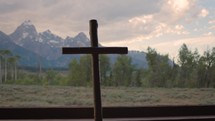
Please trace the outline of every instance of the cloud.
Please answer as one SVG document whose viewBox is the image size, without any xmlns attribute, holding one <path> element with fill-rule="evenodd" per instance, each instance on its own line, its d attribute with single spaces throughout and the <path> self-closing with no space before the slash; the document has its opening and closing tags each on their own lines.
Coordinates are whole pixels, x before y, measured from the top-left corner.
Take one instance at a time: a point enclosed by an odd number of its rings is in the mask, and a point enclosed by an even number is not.
<svg viewBox="0 0 215 121">
<path fill-rule="evenodd" d="M 178 25 L 180 24 L 174 25 L 168 25 L 167 23 L 163 23 L 153 18 L 153 15 L 146 15 L 148 16 L 144 16 L 136 17 L 132 18 L 127 21 L 121 21 L 117 23 L 113 23 L 111 29 L 109 26 L 101 28 L 99 34 L 100 32 L 101 37 L 105 37 L 104 39 L 102 38 L 103 41 L 127 41 L 127 43 L 133 42 L 134 41 L 138 42 L 139 41 L 143 41 L 155 38 L 157 38 L 166 34 L 173 34 L 179 35 L 188 34 L 189 32 L 185 29 L 183 25 Z"/>
<path fill-rule="evenodd" d="M 208 21 L 209 27 L 207 27 L 211 30 L 215 30 L 215 20 L 210 20 Z"/>
<path fill-rule="evenodd" d="M 87 0 L 63 0 L 65 1 L 57 0 L 36 0 L 38 1 L 30 0 L 15 1 L 11 0 L 2 0 L 0 6 L 1 11 L 6 15 L 0 19 L 4 23 L 9 23 L 8 19 L 12 19 L 12 21 L 16 21 L 16 23 L 11 23 L 11 25 L 18 25 L 26 19 L 30 19 L 36 24 L 38 31 L 44 31 L 45 29 L 49 29 L 55 32 L 64 36 L 77 33 L 81 31 L 86 32 L 88 31 L 88 21 L 93 18 L 99 19 L 99 26 L 102 26 L 105 31 L 107 35 L 101 34 L 107 38 L 103 41 L 114 41 L 119 40 L 121 35 L 121 40 L 128 38 L 134 38 L 134 36 L 139 36 L 140 34 L 145 36 L 152 33 L 156 35 L 149 35 L 152 36 L 160 36 L 171 31 L 176 31 L 170 29 L 175 29 L 171 22 L 176 21 L 186 13 L 190 8 L 193 4 L 193 1 L 181 0 L 180 1 L 170 0 L 161 1 L 139 0 L 126 1 L 122 0 L 95 0 L 91 1 Z M 117 33 L 118 37 L 109 37 L 110 32 Z M 166 32 L 160 32 L 166 28 L 168 31 Z M 165 26 L 161 27 L 163 23 Z M 12 29 L 7 31 L 11 31 Z"/>
<path fill-rule="evenodd" d="M 178 35 L 189 34 L 189 33 L 183 25 L 177 23 L 187 14 L 187 13 L 194 4 L 193 1 L 183 0 L 179 1 L 171 0 L 166 0 L 161 6 L 161 8 L 159 12 L 157 12 L 150 14 L 144 14 L 140 16 L 136 16 L 128 20 L 129 24 L 131 24 L 131 29 L 135 31 L 132 32 L 138 33 L 139 36 L 135 37 L 138 38 L 143 38 L 143 40 L 151 38 L 149 39 L 151 39 L 155 37 L 159 37 L 164 35 L 167 34 L 176 34 Z"/>
<path fill-rule="evenodd" d="M 56 31 L 57 33 L 61 33 L 61 35 L 65 36 L 66 31 L 70 31 L 70 33 L 76 33 L 81 31 L 88 32 L 88 21 L 93 18 L 98 19 L 100 26 L 110 26 L 116 24 L 120 21 L 128 20 L 130 18 L 144 14 L 150 14 L 159 11 L 160 7 L 161 1 L 157 1 L 139 0 L 126 1 L 122 0 L 91 0 L 62 0 L 24 0 L 20 1 L 8 0 L 1 0 L 0 8 L 1 18 L 0 16 L 1 26 L 6 29 L 6 26 L 2 26 L 4 22 L 5 23 L 13 25 L 18 25 L 26 19 L 30 19 L 36 24 L 39 31 L 43 31 L 44 28 L 47 27 L 53 31 Z M 11 31 L 16 29 L 11 26 L 10 30 L 8 29 L 4 31 Z"/>
<path fill-rule="evenodd" d="M 210 24 L 215 24 L 215 20 L 211 20 L 207 22 Z"/>
<path fill-rule="evenodd" d="M 25 8 L 25 4 L 24 6 L 21 2 L 17 1 L 5 0 L 1 0 L 0 9 L 1 16 L 3 13 L 3 15 L 6 14 L 13 12 L 14 12 L 19 9 Z"/>
<path fill-rule="evenodd" d="M 85 0 L 63 0 L 65 1 L 57 0 L 60 1 L 56 6 L 52 6 L 50 9 L 50 15 L 57 15 L 61 17 L 61 16 L 65 15 L 70 18 L 71 18 L 75 21 L 83 21 L 88 20 L 92 18 L 96 18 L 102 21 L 107 22 L 113 22 L 125 19 L 131 17 L 139 15 L 143 13 L 151 13 L 157 11 L 159 11 L 158 7 L 157 7 L 159 3 L 146 0 L 135 0 L 131 1 L 117 0 L 107 0 L 109 1 L 101 0 L 91 0 L 93 1 Z"/>
<path fill-rule="evenodd" d="M 208 28 L 211 29 L 215 30 L 215 25 L 210 27 Z"/>
<path fill-rule="evenodd" d="M 162 54 L 169 54 L 170 58 L 176 57 L 177 59 L 179 49 L 184 43 L 193 51 L 197 48 L 200 54 L 201 54 L 208 49 L 214 47 L 213 45 L 215 45 L 215 36 L 199 36 L 197 37 L 191 37 L 179 39 L 174 39 L 166 41 L 158 41 L 154 40 L 150 41 L 143 41 L 136 39 L 138 40 L 128 41 L 130 42 L 124 41 L 106 42 L 103 43 L 104 46 L 117 46 L 115 45 L 122 46 L 128 46 L 129 51 L 130 50 L 133 50 L 146 51 L 148 46 L 149 46 L 156 49 L 156 50 Z"/>
<path fill-rule="evenodd" d="M 192 10 L 190 9 L 195 7 L 195 1 L 193 0 L 166 0 L 165 4 L 163 4 L 162 10 L 159 14 L 161 15 L 157 15 L 161 18 L 165 18 L 164 19 L 170 22 L 175 23 L 182 20 L 190 14 L 187 14 L 191 12 L 190 11 Z"/>
<path fill-rule="evenodd" d="M 132 23 L 134 26 L 138 26 L 142 24 L 146 24 L 151 22 L 154 18 L 153 15 L 143 15 L 145 16 L 135 17 L 128 20 L 130 22 L 128 23 Z"/>
<path fill-rule="evenodd" d="M 169 54 L 171 58 L 172 57 L 177 57 L 178 55 L 178 51 L 179 49 L 184 43 L 188 45 L 189 48 L 193 51 L 197 48 L 200 54 L 201 54 L 209 48 L 212 48 L 215 43 L 215 36 L 198 36 L 200 37 L 195 37 L 185 38 L 176 40 L 166 41 L 168 42 L 157 43 L 150 45 L 152 47 L 157 49 L 157 51 L 162 53 L 163 54 Z"/>
<path fill-rule="evenodd" d="M 214 33 L 211 32 L 209 32 L 202 35 L 206 36 L 210 36 Z"/>
<path fill-rule="evenodd" d="M 203 18 L 207 16 L 209 13 L 210 12 L 206 9 L 202 9 L 199 14 L 199 17 L 203 17 Z"/>
<path fill-rule="evenodd" d="M 191 2 L 188 0 L 178 0 L 180 1 L 172 0 L 168 0 L 167 3 L 168 7 L 172 9 L 170 11 L 174 13 L 175 14 L 180 15 L 178 14 L 183 14 L 190 9 L 191 5 Z"/>
</svg>

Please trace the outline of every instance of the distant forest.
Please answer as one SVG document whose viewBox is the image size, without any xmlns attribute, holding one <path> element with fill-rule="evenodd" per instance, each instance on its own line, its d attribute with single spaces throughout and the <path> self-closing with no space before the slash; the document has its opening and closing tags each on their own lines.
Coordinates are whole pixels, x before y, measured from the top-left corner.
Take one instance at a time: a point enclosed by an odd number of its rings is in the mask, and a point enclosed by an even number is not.
<svg viewBox="0 0 215 121">
<path fill-rule="evenodd" d="M 100 55 L 100 77 L 102 86 L 115 86 L 144 87 L 161 87 L 172 88 L 176 87 L 183 88 L 215 88 L 215 47 L 206 50 L 201 56 L 196 48 L 194 52 L 188 48 L 186 44 L 184 44 L 180 47 L 177 60 L 171 60 L 168 55 L 163 55 L 159 53 L 154 49 L 149 46 L 146 53 L 146 57 L 148 64 L 148 68 L 141 68 L 133 64 L 132 63 L 132 58 L 126 55 L 122 55 L 118 56 L 115 62 L 111 64 L 110 58 L 105 55 Z M 65 71 L 59 71 L 52 69 L 43 71 L 39 69 L 38 73 L 34 72 L 30 72 L 22 69 L 18 69 L 17 64 L 20 57 L 13 55 L 10 51 L 6 50 L 0 50 L 0 83 L 13 84 L 36 85 L 52 85 L 75 86 L 92 86 L 91 65 L 91 55 L 83 55 L 79 60 L 75 59 L 72 59 L 69 65 L 69 70 Z"/>
</svg>

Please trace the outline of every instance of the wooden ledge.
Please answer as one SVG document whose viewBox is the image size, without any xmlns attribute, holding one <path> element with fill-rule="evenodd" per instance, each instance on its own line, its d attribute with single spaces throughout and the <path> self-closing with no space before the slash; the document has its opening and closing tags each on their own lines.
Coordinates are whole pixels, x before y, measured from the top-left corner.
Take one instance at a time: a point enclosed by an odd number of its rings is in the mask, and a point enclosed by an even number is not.
<svg viewBox="0 0 215 121">
<path fill-rule="evenodd" d="M 191 120 L 192 118 L 196 119 L 196 118 L 200 119 L 204 118 L 205 119 L 211 119 L 215 120 L 215 105 L 209 105 L 205 106 L 158 106 L 136 107 L 104 107 L 103 110 L 103 117 L 109 119 L 118 118 L 123 119 L 127 118 L 127 119 L 131 118 L 140 119 L 155 118 L 160 119 L 164 118 L 166 119 L 168 118 L 172 120 L 181 119 Z M 15 120 L 24 119 L 93 119 L 93 107 L 86 107 L 64 108 L 51 108 L 47 107 L 49 108 L 0 108 L 0 120 L 7 119 L 7 120 L 11 119 Z"/>
</svg>

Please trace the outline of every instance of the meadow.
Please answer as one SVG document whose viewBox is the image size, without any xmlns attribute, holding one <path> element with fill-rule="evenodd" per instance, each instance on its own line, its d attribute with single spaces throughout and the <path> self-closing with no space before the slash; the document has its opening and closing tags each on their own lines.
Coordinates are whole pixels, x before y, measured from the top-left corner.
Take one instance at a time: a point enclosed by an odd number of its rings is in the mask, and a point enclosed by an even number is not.
<svg viewBox="0 0 215 121">
<path fill-rule="evenodd" d="M 140 88 L 134 87 L 102 87 L 102 105 L 105 106 L 147 106 L 170 105 L 210 105 L 215 104 L 215 88 L 148 88 L 138 87 Z M 2 84 L 0 87 L 0 107 L 78 107 L 82 107 L 86 106 L 89 107 L 93 106 L 93 91 L 91 87 L 83 87 L 61 86 L 40 86 L 30 85 L 26 86 L 22 85 L 14 85 Z"/>
</svg>

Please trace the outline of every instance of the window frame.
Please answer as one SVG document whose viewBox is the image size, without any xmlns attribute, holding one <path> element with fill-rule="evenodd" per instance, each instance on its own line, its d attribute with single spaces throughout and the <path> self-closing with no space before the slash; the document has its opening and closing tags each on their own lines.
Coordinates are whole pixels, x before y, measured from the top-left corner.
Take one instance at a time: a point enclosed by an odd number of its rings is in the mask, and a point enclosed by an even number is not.
<svg viewBox="0 0 215 121">
<path fill-rule="evenodd" d="M 173 117 L 177 119 L 181 119 L 183 116 L 185 119 L 189 119 L 193 117 L 195 119 L 201 119 L 208 120 L 206 119 L 214 120 L 215 118 L 215 105 L 190 105 L 192 106 L 187 105 L 183 106 L 179 105 L 177 106 L 156 106 L 134 107 L 103 107 L 103 118 L 112 118 L 110 119 L 117 118 L 164 118 L 169 119 L 167 118 Z M 73 107 L 69 108 L 61 107 L 40 107 L 36 108 L 0 108 L 0 120 L 7 120 L 34 119 L 38 120 L 45 119 L 93 119 L 93 107 Z"/>
</svg>

